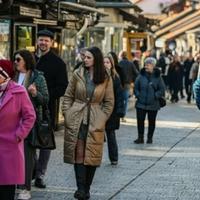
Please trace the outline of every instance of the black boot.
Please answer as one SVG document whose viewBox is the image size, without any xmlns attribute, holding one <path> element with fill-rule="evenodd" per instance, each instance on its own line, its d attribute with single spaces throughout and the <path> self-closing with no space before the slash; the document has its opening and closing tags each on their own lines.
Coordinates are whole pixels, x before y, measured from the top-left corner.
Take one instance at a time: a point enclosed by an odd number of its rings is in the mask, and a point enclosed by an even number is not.
<svg viewBox="0 0 200 200">
<path fill-rule="evenodd" d="M 152 144 L 153 142 L 152 138 L 148 138 L 147 140 L 147 144 Z"/>
<path fill-rule="evenodd" d="M 144 135 L 143 134 L 139 134 L 137 139 L 133 141 L 135 142 L 133 143 L 139 144 L 143 144 L 144 142 Z"/>
<path fill-rule="evenodd" d="M 86 169 L 87 167 L 86 181 L 86 185 L 85 189 L 86 197 L 87 200 L 90 199 L 90 187 L 91 185 L 95 174 L 96 168 L 95 166 L 87 166 Z"/>
<path fill-rule="evenodd" d="M 75 172 L 76 180 L 78 190 L 74 193 L 74 198 L 78 199 L 79 200 L 85 200 L 86 198 L 85 192 L 86 178 L 86 166 L 85 166 L 82 164 L 74 164 L 74 168 Z"/>
<path fill-rule="evenodd" d="M 148 144 L 152 144 L 153 142 L 153 134 L 148 134 L 147 141 L 146 143 Z"/>
</svg>

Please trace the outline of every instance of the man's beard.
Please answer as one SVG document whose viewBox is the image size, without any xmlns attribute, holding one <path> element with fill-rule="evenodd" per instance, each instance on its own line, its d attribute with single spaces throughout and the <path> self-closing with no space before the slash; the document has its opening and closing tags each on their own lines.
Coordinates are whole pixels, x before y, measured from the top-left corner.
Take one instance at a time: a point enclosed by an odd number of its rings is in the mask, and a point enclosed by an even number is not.
<svg viewBox="0 0 200 200">
<path fill-rule="evenodd" d="M 40 47 L 39 48 L 41 52 L 45 52 L 49 49 L 45 47 L 46 48 Z"/>
</svg>

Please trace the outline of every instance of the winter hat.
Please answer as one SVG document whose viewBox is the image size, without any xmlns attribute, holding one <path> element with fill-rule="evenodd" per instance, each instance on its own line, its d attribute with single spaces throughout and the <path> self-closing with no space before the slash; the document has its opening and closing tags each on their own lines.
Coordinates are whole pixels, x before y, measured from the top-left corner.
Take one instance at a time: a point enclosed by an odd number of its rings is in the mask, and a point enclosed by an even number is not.
<svg viewBox="0 0 200 200">
<path fill-rule="evenodd" d="M 40 30 L 37 34 L 38 38 L 40 36 L 46 36 L 52 38 L 50 39 L 54 39 L 54 34 L 50 31 L 46 29 L 42 29 L 44 30 Z"/>
<path fill-rule="evenodd" d="M 0 74 L 7 79 L 8 78 L 13 78 L 14 74 L 14 72 L 13 63 L 9 60 L 0 60 Z"/>
<path fill-rule="evenodd" d="M 157 62 L 155 58 L 153 57 L 147 57 L 144 62 L 145 65 L 149 64 L 153 64 L 151 65 L 156 66 L 156 62 Z"/>
</svg>

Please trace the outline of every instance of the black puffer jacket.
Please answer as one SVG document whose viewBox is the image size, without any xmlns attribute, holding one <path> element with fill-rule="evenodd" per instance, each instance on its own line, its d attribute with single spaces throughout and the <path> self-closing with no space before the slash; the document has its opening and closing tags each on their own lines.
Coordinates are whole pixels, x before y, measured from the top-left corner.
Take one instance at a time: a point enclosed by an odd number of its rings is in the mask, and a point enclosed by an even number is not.
<svg viewBox="0 0 200 200">
<path fill-rule="evenodd" d="M 140 108 L 146 110 L 158 110 L 160 109 L 159 100 L 158 102 L 159 97 L 160 97 L 164 96 L 165 92 L 165 88 L 164 83 L 160 75 L 160 70 L 157 68 L 155 68 L 152 74 L 146 72 L 144 68 L 143 68 L 140 73 L 140 74 L 136 79 L 135 84 L 134 93 L 137 99 L 136 104 L 136 108 Z"/>
<path fill-rule="evenodd" d="M 120 118 L 119 111 L 120 113 L 120 114 L 125 113 L 125 108 L 123 104 L 124 104 L 123 95 L 122 97 L 123 90 L 121 84 L 120 78 L 116 76 L 113 79 L 113 87 L 115 102 L 113 111 L 111 115 L 106 124 L 106 130 L 114 130 L 119 129 L 120 125 Z"/>
</svg>

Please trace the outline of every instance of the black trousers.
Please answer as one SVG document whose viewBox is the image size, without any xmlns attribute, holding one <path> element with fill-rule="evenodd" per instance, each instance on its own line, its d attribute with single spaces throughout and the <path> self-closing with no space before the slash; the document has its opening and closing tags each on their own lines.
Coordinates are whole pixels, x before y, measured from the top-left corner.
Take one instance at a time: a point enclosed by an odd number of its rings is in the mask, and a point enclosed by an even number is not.
<svg viewBox="0 0 200 200">
<path fill-rule="evenodd" d="M 14 200 L 15 194 L 15 185 L 0 185 L 0 199 L 3 200 Z"/>
<path fill-rule="evenodd" d="M 185 79 L 185 89 L 187 96 L 187 101 L 190 102 L 191 101 L 192 89 L 192 80 L 190 79 Z"/>
<path fill-rule="evenodd" d="M 35 171 L 36 175 L 35 173 L 36 178 L 42 178 L 44 177 L 47 170 L 48 163 L 50 159 L 51 150 L 45 149 L 40 149 L 39 152 L 39 159 L 36 155 L 35 157 L 36 161 L 36 173 Z"/>
<path fill-rule="evenodd" d="M 118 161 L 118 147 L 116 139 L 116 135 L 115 130 L 112 130 L 106 129 L 107 140 L 108 150 L 109 158 L 111 162 L 114 161 Z"/>
<path fill-rule="evenodd" d="M 39 159 L 37 155 L 35 157 L 36 164 L 35 165 L 35 178 L 42 178 L 44 177 L 47 170 L 48 164 L 50 159 L 51 151 L 52 150 L 44 149 L 40 149 L 39 152 Z M 53 129 L 56 130 L 57 130 L 59 110 L 59 99 L 54 99 L 52 98 L 49 102 L 49 108 L 51 120 Z"/>
<path fill-rule="evenodd" d="M 74 168 L 76 180 L 78 190 L 82 191 L 87 193 L 88 192 L 90 191 L 90 187 L 92 183 L 95 173 L 96 169 L 96 166 L 88 166 L 83 164 L 79 164 L 75 163 L 74 166 Z"/>
<path fill-rule="evenodd" d="M 137 119 L 137 123 L 138 135 L 141 139 L 144 135 L 144 122 L 147 114 L 148 118 L 148 138 L 152 138 L 154 133 L 156 121 L 157 111 L 147 110 L 142 109 L 138 108 L 136 109 Z"/>
</svg>

